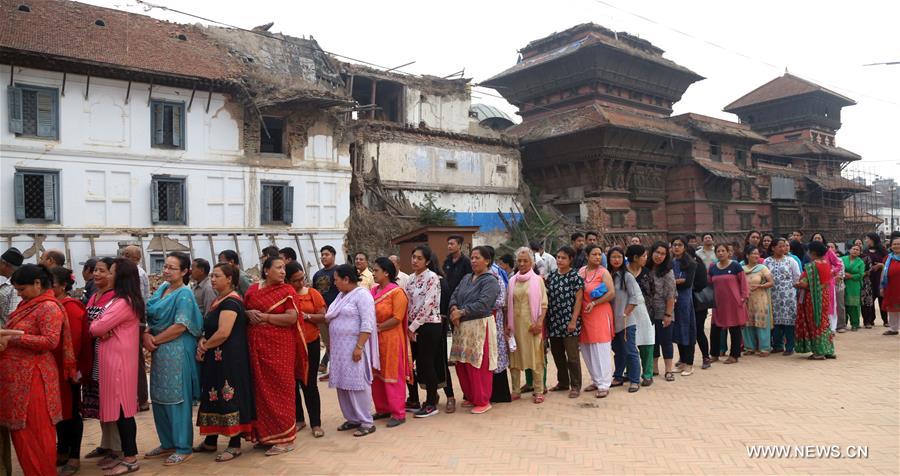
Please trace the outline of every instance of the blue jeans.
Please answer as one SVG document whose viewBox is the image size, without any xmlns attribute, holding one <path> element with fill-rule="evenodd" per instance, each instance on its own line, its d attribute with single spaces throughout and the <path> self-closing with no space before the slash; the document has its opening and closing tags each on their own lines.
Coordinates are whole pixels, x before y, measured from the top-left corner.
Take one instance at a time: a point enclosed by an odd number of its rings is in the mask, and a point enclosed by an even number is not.
<svg viewBox="0 0 900 476">
<path fill-rule="evenodd" d="M 615 334 L 612 344 L 612 349 L 614 353 L 614 360 L 615 368 L 613 377 L 622 380 L 627 366 L 627 376 L 630 382 L 635 383 L 640 383 L 641 373 L 641 364 L 640 355 L 636 343 L 636 326 L 632 325 Z"/>
<path fill-rule="evenodd" d="M 772 344 L 773 350 L 781 351 L 782 350 L 793 352 L 795 345 L 795 326 L 791 325 L 781 325 L 775 324 L 772 334 Z"/>
</svg>

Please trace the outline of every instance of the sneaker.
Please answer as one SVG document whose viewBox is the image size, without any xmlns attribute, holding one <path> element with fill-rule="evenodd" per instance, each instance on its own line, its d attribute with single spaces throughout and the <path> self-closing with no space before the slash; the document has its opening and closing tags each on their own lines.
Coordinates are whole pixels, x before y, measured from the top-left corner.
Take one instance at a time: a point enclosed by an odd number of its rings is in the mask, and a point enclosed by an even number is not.
<svg viewBox="0 0 900 476">
<path fill-rule="evenodd" d="M 389 428 L 392 428 L 403 424 L 407 420 L 403 419 L 398 419 L 391 417 L 386 426 Z"/>
<path fill-rule="evenodd" d="M 888 330 L 883 333 L 883 335 L 888 336 L 892 336 L 900 334 L 900 332 L 896 331 Z"/>
<path fill-rule="evenodd" d="M 488 404 L 486 405 L 473 407 L 470 412 L 473 414 L 481 414 L 485 413 L 491 409 L 492 405 Z"/>
<path fill-rule="evenodd" d="M 711 360 L 708 358 L 705 359 L 704 358 L 701 367 L 701 369 L 709 369 L 711 366 Z"/>
<path fill-rule="evenodd" d="M 420 403 L 416 402 L 406 402 L 405 407 L 406 411 L 409 412 L 414 413 L 421 409 L 421 407 Z"/>
<path fill-rule="evenodd" d="M 414 418 L 425 418 L 437 415 L 439 411 L 436 406 L 423 406 L 421 409 L 414 413 Z"/>
</svg>

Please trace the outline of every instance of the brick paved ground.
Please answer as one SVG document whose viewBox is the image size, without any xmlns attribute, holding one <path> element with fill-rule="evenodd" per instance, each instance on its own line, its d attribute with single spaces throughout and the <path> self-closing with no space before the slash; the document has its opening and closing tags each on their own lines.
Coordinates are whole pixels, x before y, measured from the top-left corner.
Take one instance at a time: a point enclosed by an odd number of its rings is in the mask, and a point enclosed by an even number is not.
<svg viewBox="0 0 900 476">
<path fill-rule="evenodd" d="M 380 423 L 376 433 L 361 439 L 334 430 L 342 422 L 334 391 L 321 384 L 326 437 L 316 440 L 306 429 L 298 436 L 296 452 L 270 459 L 246 446 L 244 456 L 230 463 L 215 463 L 211 454 L 200 454 L 178 468 L 163 468 L 159 460 L 143 461 L 140 474 L 327 474 L 342 473 L 593 474 L 684 474 L 693 473 L 742 474 L 803 473 L 826 474 L 898 474 L 900 465 L 900 338 L 883 337 L 880 324 L 875 329 L 837 335 L 838 360 L 812 363 L 801 356 L 744 357 L 738 365 L 715 364 L 711 369 L 668 383 L 659 378 L 653 386 L 629 395 L 624 388 L 616 388 L 603 401 L 585 393 L 577 401 L 553 393 L 542 406 L 526 400 L 498 405 L 486 415 L 472 415 L 464 412 L 411 421 L 392 430 Z M 867 459 L 750 459 L 745 452 L 748 444 L 869 446 Z M 149 412 L 139 415 L 139 450 L 143 453 L 158 445 Z M 99 426 L 93 421 L 86 423 L 84 451 L 99 443 Z M 81 474 L 101 474 L 91 462 L 86 462 Z M 555 383 L 555 371 L 550 371 L 549 384 Z"/>
</svg>

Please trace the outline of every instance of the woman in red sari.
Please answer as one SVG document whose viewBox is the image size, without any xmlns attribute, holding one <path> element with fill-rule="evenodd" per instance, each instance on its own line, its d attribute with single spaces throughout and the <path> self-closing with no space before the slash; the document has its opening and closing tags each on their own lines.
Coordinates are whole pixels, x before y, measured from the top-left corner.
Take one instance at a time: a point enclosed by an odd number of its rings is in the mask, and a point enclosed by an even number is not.
<svg viewBox="0 0 900 476">
<path fill-rule="evenodd" d="M 412 368 L 411 351 L 405 330 L 408 324 L 406 319 L 408 299 L 403 289 L 396 284 L 397 270 L 392 261 L 385 257 L 380 257 L 374 261 L 373 274 L 376 285 L 371 290 L 375 305 L 380 363 L 379 369 L 373 369 L 372 394 L 376 412 L 373 419 L 390 418 L 386 427 L 395 427 L 405 422 L 406 385 L 412 382 Z"/>
<path fill-rule="evenodd" d="M 63 466 L 59 471 L 59 476 L 70 476 L 78 472 L 80 465 L 80 454 L 83 431 L 83 421 L 81 413 L 81 376 L 77 375 L 74 379 L 66 379 L 63 370 L 65 365 L 63 348 L 61 344 L 54 352 L 60 375 L 60 389 L 63 420 L 56 425 L 57 443 L 57 466 Z M 81 361 L 85 345 L 83 343 L 89 339 L 86 316 L 86 308 L 80 300 L 70 297 L 67 293 L 71 291 L 75 282 L 73 271 L 63 267 L 56 267 L 51 270 L 53 295 L 63 306 L 72 338 L 72 347 L 79 369 L 84 367 Z"/>
<path fill-rule="evenodd" d="M 64 359 L 64 373 L 67 378 L 75 375 L 75 360 L 70 336 L 67 331 L 65 310 L 51 292 L 51 275 L 44 266 L 28 264 L 21 267 L 12 276 L 11 281 L 22 301 L 14 312 L 10 314 L 6 329 L 22 331 L 21 335 L 0 335 L 0 425 L 8 428 L 20 464 L 25 475 L 55 476 L 55 424 L 62 420 L 62 413 L 59 384 L 59 371 L 52 352 L 62 343 Z"/>
<path fill-rule="evenodd" d="M 297 297 L 293 287 L 285 282 L 285 262 L 278 257 L 268 257 L 262 267 L 264 282 L 251 285 L 244 297 L 246 314 L 250 322 L 248 335 L 251 371 L 256 400 L 257 416 L 253 431 L 253 438 L 259 445 L 267 447 L 266 456 L 274 456 L 292 451 L 296 433 L 296 380 L 306 382 L 307 358 L 306 345 L 298 327 Z"/>
<path fill-rule="evenodd" d="M 796 337 L 795 352 L 800 353 L 811 352 L 810 360 L 823 360 L 827 358 L 835 358 L 833 339 L 833 334 L 830 328 L 829 311 L 831 304 L 831 295 L 828 291 L 828 283 L 832 282 L 831 266 L 825 258 L 827 249 L 823 242 L 814 241 L 809 243 L 808 251 L 811 261 L 804 266 L 804 271 L 801 275 L 799 286 L 803 291 L 800 298 L 796 326 Z"/>
</svg>

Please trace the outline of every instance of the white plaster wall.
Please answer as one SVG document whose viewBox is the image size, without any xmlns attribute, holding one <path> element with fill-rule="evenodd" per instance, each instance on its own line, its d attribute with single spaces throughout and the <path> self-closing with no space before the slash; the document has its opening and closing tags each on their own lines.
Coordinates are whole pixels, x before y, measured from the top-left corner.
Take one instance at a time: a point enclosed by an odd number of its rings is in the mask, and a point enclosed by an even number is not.
<svg viewBox="0 0 900 476">
<path fill-rule="evenodd" d="M 404 195 L 415 205 L 425 203 L 426 197 L 430 192 L 435 201 L 435 205 L 459 213 L 496 213 L 498 209 L 508 214 L 511 209 L 515 210 L 515 195 L 484 193 L 438 192 L 414 191 L 404 191 Z"/>
<path fill-rule="evenodd" d="M 468 132 L 469 126 L 469 110 L 472 102 L 468 96 L 463 98 L 457 97 L 430 95 L 426 94 L 422 101 L 422 91 L 409 87 L 406 90 L 406 107 L 407 123 L 417 125 L 424 121 L 429 128 L 438 129 L 451 132 L 462 133 Z"/>
<path fill-rule="evenodd" d="M 74 75 L 67 76 L 65 96 L 59 98 L 59 140 L 51 140 L 17 137 L 8 130 L 7 92 L 12 67 L 0 64 L 0 230 L 22 249 L 32 246 L 28 234 L 47 234 L 47 248 L 62 247 L 60 233 L 68 233 L 74 259 L 83 262 L 90 250 L 83 233 L 99 233 L 97 254 L 112 254 L 117 248 L 117 241 L 133 239 L 131 233 L 201 233 L 202 246 L 209 247 L 202 234 L 217 234 L 216 250 L 235 247 L 229 233 L 238 233 L 242 251 L 256 260 L 255 243 L 246 233 L 313 233 L 318 247 L 329 244 L 341 250 L 349 216 L 350 163 L 346 147 L 336 148 L 330 135 L 316 131 L 311 138 L 311 159 L 334 163 L 325 168 L 304 166 L 272 167 L 248 164 L 241 147 L 242 109 L 226 102 L 231 98 L 214 92 L 208 114 L 205 109 L 208 92 L 197 90 L 191 110 L 186 112 L 185 150 L 156 149 L 150 146 L 151 113 L 147 102 L 150 84 L 132 83 L 129 103 L 125 103 L 127 82 L 91 77 L 89 98 L 84 97 L 86 77 Z M 60 181 L 60 224 L 18 224 L 14 217 L 14 174 L 18 168 L 58 170 Z M 150 183 L 155 173 L 187 178 L 187 226 L 152 226 L 150 214 Z M 284 181 L 294 187 L 294 223 L 290 226 L 259 226 L 260 181 Z M 15 67 L 14 82 L 62 89 L 62 73 Z M 188 102 L 191 90 L 153 86 L 152 98 Z M 280 246 L 296 246 L 288 236 Z M 312 251 L 312 242 L 302 245 Z M 306 257 L 315 262 L 313 253 Z"/>
<path fill-rule="evenodd" d="M 390 142 L 366 143 L 365 156 L 369 162 L 366 167 L 373 167 L 372 157 L 378 157 L 379 174 L 382 180 L 408 182 L 422 184 L 461 186 L 484 186 L 517 189 L 519 184 L 519 157 L 428 145 Z M 448 167 L 448 163 L 456 163 L 456 169 Z M 498 169 L 498 166 L 506 168 L 505 172 Z"/>
</svg>

